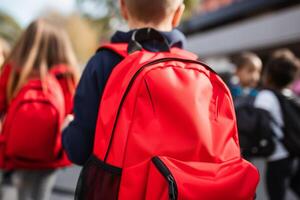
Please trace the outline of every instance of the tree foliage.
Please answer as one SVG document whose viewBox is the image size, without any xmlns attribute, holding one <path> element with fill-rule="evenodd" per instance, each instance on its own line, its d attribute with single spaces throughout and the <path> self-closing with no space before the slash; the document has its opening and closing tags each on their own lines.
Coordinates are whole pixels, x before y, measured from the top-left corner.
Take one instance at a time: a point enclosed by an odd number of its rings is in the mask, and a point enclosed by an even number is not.
<svg viewBox="0 0 300 200">
<path fill-rule="evenodd" d="M 49 11 L 44 13 L 42 17 L 49 19 L 59 25 L 65 28 L 65 29 L 68 34 L 72 44 L 75 53 L 78 60 L 80 64 L 84 65 L 87 60 L 94 54 L 96 49 L 99 45 L 99 34 L 95 30 L 88 19 L 84 18 L 78 14 L 74 13 L 68 16 L 64 16 L 57 12 L 53 11 L 49 12 Z"/>
<path fill-rule="evenodd" d="M 198 10 L 199 5 L 201 1 L 199 0 L 184 0 L 185 7 L 184 20 L 188 19 L 189 18 L 197 12 Z"/>
<path fill-rule="evenodd" d="M 13 44 L 17 39 L 21 33 L 22 30 L 20 26 L 12 17 L 5 13 L 0 11 L 0 37 L 1 37 L 6 40 L 11 44 Z"/>
</svg>

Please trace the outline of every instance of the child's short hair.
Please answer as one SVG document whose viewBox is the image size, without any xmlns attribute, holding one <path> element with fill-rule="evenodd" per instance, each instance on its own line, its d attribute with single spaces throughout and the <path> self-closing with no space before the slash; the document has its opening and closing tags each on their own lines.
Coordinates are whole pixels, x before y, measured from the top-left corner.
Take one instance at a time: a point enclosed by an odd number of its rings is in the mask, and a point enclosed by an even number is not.
<svg viewBox="0 0 300 200">
<path fill-rule="evenodd" d="M 271 57 L 276 58 L 284 57 L 286 58 L 295 59 L 296 57 L 293 52 L 290 49 L 284 48 L 280 49 L 279 49 L 273 52 L 271 56 Z"/>
<path fill-rule="evenodd" d="M 125 0 L 126 5 L 128 10 L 133 17 L 145 23 L 152 23 L 157 24 L 159 23 L 171 14 L 173 10 L 178 8 L 178 6 L 184 1 L 182 0 Z"/>
<path fill-rule="evenodd" d="M 297 77 L 297 73 L 300 68 L 300 64 L 298 59 L 287 56 L 272 56 L 270 60 L 265 67 L 264 72 L 264 73 L 266 77 L 272 84 L 278 88 L 283 88 L 289 85 Z"/>
<path fill-rule="evenodd" d="M 240 55 L 233 59 L 233 61 L 236 66 L 237 70 L 243 69 L 244 67 L 254 65 L 254 66 L 257 65 L 262 66 L 262 62 L 260 58 L 255 54 L 251 52 L 244 52 L 240 54 Z"/>
</svg>

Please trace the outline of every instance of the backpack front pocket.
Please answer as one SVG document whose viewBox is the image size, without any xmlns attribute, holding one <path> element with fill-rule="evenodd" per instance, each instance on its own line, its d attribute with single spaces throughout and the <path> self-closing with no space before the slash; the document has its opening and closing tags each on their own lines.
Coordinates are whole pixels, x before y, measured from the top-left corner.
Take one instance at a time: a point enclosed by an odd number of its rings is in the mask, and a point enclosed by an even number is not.
<svg viewBox="0 0 300 200">
<path fill-rule="evenodd" d="M 151 187 L 147 187 L 146 198 L 147 199 L 165 199 L 176 200 L 178 197 L 178 191 L 177 184 L 174 178 L 174 177 L 169 169 L 159 157 L 154 157 L 152 160 L 153 165 L 150 168 L 148 180 L 148 182 L 150 182 L 154 184 L 147 184 Z M 151 190 L 161 191 L 158 193 Z"/>
<path fill-rule="evenodd" d="M 59 115 L 55 107 L 50 103 L 46 101 L 40 101 L 37 100 L 33 101 L 28 101 L 24 102 L 18 106 L 15 113 L 12 113 L 13 119 L 8 126 L 7 137 L 6 154 L 10 159 L 18 161 L 22 163 L 34 163 L 38 166 L 39 163 L 45 163 L 57 160 L 61 151 L 61 148 L 57 148 L 59 143 Z"/>
<path fill-rule="evenodd" d="M 128 199 L 143 200 L 203 200 L 220 200 L 224 199 L 233 200 L 253 200 L 255 197 L 255 193 L 259 178 L 258 170 L 250 163 L 240 158 L 234 159 L 226 162 L 218 163 L 187 161 L 182 161 L 167 157 L 161 156 L 156 156 L 151 159 L 148 159 L 134 165 L 122 169 L 122 175 L 118 199 L 126 200 Z"/>
<path fill-rule="evenodd" d="M 183 200 L 189 199 L 190 200 L 197 200 L 201 199 L 208 200 L 230 199 L 235 200 L 252 200 L 255 196 L 255 192 L 259 179 L 258 172 L 256 168 L 246 161 L 241 159 L 237 159 L 222 163 L 187 162 L 180 161 L 166 157 L 154 157 L 152 160 L 153 165 L 150 166 L 148 177 L 148 181 L 146 186 L 145 199 L 149 200 L 156 199 L 168 199 L 172 200 L 176 199 Z"/>
</svg>

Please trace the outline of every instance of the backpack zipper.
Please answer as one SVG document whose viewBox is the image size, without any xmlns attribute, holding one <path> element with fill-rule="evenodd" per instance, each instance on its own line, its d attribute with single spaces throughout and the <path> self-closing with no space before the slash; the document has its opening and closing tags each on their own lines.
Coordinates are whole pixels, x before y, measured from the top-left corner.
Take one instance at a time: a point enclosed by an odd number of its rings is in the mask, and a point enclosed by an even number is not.
<svg viewBox="0 0 300 200">
<path fill-rule="evenodd" d="M 139 70 L 134 74 L 129 83 L 119 105 L 116 117 L 112 131 L 108 147 L 104 158 L 104 162 L 106 163 L 112 144 L 114 137 L 116 127 L 123 104 L 134 82 L 137 77 L 145 68 L 162 62 L 175 61 L 183 62 L 188 63 L 192 63 L 197 64 L 203 66 L 207 69 L 216 74 L 218 74 L 216 72 L 207 65 L 204 63 L 197 60 L 192 60 L 180 58 L 172 57 L 168 57 L 170 58 L 163 58 L 152 61 L 145 64 L 141 66 Z"/>
<path fill-rule="evenodd" d="M 172 200 L 176 200 L 178 196 L 178 191 L 176 182 L 172 174 L 168 168 L 158 156 L 152 158 L 152 161 L 156 167 L 164 177 L 167 181 L 169 186 L 169 199 Z"/>
</svg>

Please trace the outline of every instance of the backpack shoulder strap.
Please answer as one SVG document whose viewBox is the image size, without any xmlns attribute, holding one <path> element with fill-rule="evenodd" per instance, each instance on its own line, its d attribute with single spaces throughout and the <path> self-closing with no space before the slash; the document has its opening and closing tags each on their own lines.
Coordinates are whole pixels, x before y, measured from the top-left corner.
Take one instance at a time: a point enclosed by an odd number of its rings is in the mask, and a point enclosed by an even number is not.
<svg viewBox="0 0 300 200">
<path fill-rule="evenodd" d="M 50 73 L 55 75 L 60 74 L 68 73 L 70 71 L 68 67 L 64 64 L 58 64 L 60 65 L 56 65 L 50 69 Z"/>
<path fill-rule="evenodd" d="M 110 50 L 116 53 L 122 57 L 124 58 L 129 55 L 128 54 L 127 48 L 128 50 L 128 43 L 108 43 L 101 46 L 97 49 L 97 52 L 102 51 L 100 50 L 106 49 Z M 172 49 L 171 47 L 171 53 L 182 56 L 190 58 L 192 60 L 197 60 L 198 58 L 198 56 L 197 55 L 193 53 L 182 49 L 177 47 L 173 47 Z"/>
<path fill-rule="evenodd" d="M 47 96 L 52 104 L 57 110 L 59 113 L 60 123 L 61 125 L 65 116 L 65 106 L 63 90 L 62 89 L 59 82 L 56 77 L 50 74 L 46 77 L 45 83 L 47 88 L 48 87 L 49 87 L 48 90 L 49 92 Z"/>
<path fill-rule="evenodd" d="M 192 60 L 197 60 L 198 58 L 198 56 L 197 55 L 193 53 L 177 47 L 172 47 L 171 49 L 171 53 L 182 56 L 186 57 Z"/>
<path fill-rule="evenodd" d="M 109 43 L 105 44 L 99 47 L 96 52 L 98 52 L 104 49 L 107 49 L 112 51 L 118 54 L 119 55 L 124 58 L 129 55 L 128 54 L 127 52 L 128 44 L 126 43 Z"/>
<path fill-rule="evenodd" d="M 51 68 L 50 70 L 50 74 L 55 76 L 58 80 L 59 79 L 66 77 L 66 75 L 72 74 L 71 73 L 71 72 L 69 68 L 65 65 L 64 64 L 61 64 L 57 65 Z"/>
</svg>

